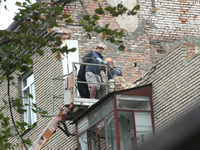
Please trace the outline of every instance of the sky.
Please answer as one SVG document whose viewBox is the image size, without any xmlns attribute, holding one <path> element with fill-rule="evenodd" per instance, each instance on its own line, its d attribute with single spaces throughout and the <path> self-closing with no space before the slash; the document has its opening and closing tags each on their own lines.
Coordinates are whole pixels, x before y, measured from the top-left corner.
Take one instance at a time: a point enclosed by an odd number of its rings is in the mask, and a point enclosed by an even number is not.
<svg viewBox="0 0 200 150">
<path fill-rule="evenodd" d="M 0 30 L 2 30 L 7 29 L 7 28 L 13 21 L 14 16 L 17 11 L 18 13 L 18 8 L 15 4 L 16 1 L 20 2 L 24 2 L 24 0 L 7 0 L 7 2 L 2 2 L 2 4 L 0 4 Z M 7 7 L 8 10 L 5 9 L 4 6 L 6 3 Z M 34 2 L 37 0 L 31 0 L 30 1 Z"/>
</svg>

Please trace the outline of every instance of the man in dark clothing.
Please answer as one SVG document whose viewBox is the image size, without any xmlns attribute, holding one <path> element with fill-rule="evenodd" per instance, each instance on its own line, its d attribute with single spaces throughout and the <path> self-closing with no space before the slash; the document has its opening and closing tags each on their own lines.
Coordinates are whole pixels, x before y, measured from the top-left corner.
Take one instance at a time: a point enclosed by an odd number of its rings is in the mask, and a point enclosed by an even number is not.
<svg viewBox="0 0 200 150">
<path fill-rule="evenodd" d="M 105 68 L 101 66 L 87 65 L 86 68 L 85 72 L 86 70 L 85 78 L 86 76 L 86 81 L 92 83 L 98 83 L 102 82 L 101 71 L 104 70 L 105 72 Z M 102 54 L 104 49 L 104 45 L 100 44 L 98 44 L 95 51 L 91 51 L 86 54 L 83 58 L 83 62 L 95 64 L 99 63 L 104 62 L 104 57 L 100 54 Z M 95 98 L 96 96 L 96 91 L 99 90 L 100 86 L 101 85 L 93 84 L 88 84 L 88 85 L 90 88 L 90 98 Z M 110 73 L 108 73 L 108 77 L 111 78 L 112 78 Z"/>
<path fill-rule="evenodd" d="M 113 60 L 110 58 L 106 58 L 105 61 L 107 63 L 114 68 L 110 68 L 110 69 L 112 76 L 112 77 L 119 76 L 123 76 L 122 73 L 122 71 L 120 67 L 116 67 L 114 64 Z"/>
</svg>

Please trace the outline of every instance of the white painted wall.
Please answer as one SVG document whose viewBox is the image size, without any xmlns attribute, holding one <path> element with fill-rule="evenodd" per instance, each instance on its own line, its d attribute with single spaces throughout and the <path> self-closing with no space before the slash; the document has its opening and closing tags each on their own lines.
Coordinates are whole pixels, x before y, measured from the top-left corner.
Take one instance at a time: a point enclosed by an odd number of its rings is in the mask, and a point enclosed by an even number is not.
<svg viewBox="0 0 200 150">
<path fill-rule="evenodd" d="M 125 14 L 124 14 L 122 15 L 121 15 L 117 17 L 115 17 L 116 21 L 117 21 L 121 28 L 123 28 L 129 32 L 134 32 L 137 28 L 139 23 L 138 16 L 139 15 L 129 16 Z M 137 1 L 135 0 L 107 0 L 108 5 L 112 6 L 112 7 L 116 6 L 120 3 L 122 2 L 122 4 L 130 10 L 136 5 L 137 5 Z"/>
<path fill-rule="evenodd" d="M 62 57 L 64 58 L 62 59 L 63 73 L 64 75 L 69 73 L 72 72 L 72 62 L 79 62 L 79 54 L 78 45 L 78 41 L 76 40 L 64 40 L 62 45 L 60 46 L 62 47 L 66 45 L 68 46 L 68 49 L 72 48 L 76 48 L 76 51 L 74 52 L 69 52 L 68 54 L 64 53 L 64 55 Z M 79 70 L 79 66 L 77 66 L 78 69 L 76 70 Z"/>
</svg>

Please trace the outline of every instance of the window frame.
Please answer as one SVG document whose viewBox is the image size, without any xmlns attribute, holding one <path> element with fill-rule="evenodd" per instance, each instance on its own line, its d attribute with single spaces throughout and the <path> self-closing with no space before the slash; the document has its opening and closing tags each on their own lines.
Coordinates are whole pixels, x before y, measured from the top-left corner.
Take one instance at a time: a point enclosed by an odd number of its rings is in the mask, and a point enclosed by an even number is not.
<svg viewBox="0 0 200 150">
<path fill-rule="evenodd" d="M 137 88 L 123 91 L 115 93 L 108 97 L 102 102 L 94 107 L 83 116 L 88 116 L 88 123 L 89 121 L 89 114 L 93 112 L 92 111 L 99 107 L 101 115 L 101 118 L 95 122 L 91 124 L 84 130 L 78 133 L 78 132 L 77 133 L 77 138 L 83 133 L 90 129 L 93 125 L 94 126 L 96 127 L 98 123 L 104 120 L 105 135 L 107 134 L 106 132 L 107 128 L 105 126 L 105 118 L 112 113 L 113 113 L 114 121 L 115 132 L 116 140 L 116 150 L 120 150 L 120 135 L 119 128 L 118 113 L 121 112 L 130 112 L 132 115 L 133 122 L 134 140 L 135 146 L 138 147 L 141 145 L 137 144 L 137 131 L 135 114 L 140 113 L 148 113 L 150 114 L 151 132 L 153 137 L 155 134 L 155 130 L 153 114 L 153 108 L 152 95 L 151 86 L 145 86 L 143 87 Z M 117 95 L 137 96 L 139 96 L 148 97 L 150 106 L 150 109 L 126 109 L 117 107 Z M 102 115 L 102 110 L 101 110 L 103 105 L 102 105 L 105 101 L 109 100 L 110 97 L 112 97 L 112 110 L 108 111 L 106 115 Z M 106 140 L 106 149 L 107 147 L 107 138 Z M 89 143 L 90 144 L 87 139 L 87 143 L 89 147 Z M 77 131 L 78 131 L 78 124 L 77 126 Z M 76 146 L 79 148 L 79 145 Z M 97 148 L 98 150 L 98 145 Z"/>
<path fill-rule="evenodd" d="M 22 77 L 21 81 L 22 93 L 21 91 L 22 95 L 22 99 L 25 111 L 26 109 L 27 111 L 28 112 L 24 112 L 23 117 L 23 121 L 27 123 L 29 124 L 27 125 L 33 125 L 37 123 L 37 117 L 36 113 L 31 109 L 35 107 L 31 105 L 30 104 L 35 103 L 36 105 L 35 92 L 34 76 L 33 72 L 31 72 Z M 27 97 L 29 93 L 30 94 L 34 97 L 33 98 L 29 97 Z M 24 85 L 24 80 L 26 80 L 26 84 L 28 85 Z M 28 91 L 27 95 L 25 95 L 25 92 Z M 25 104 L 28 104 L 30 105 L 28 106 L 25 106 Z M 28 129 L 28 127 L 25 128 Z M 27 102 L 28 100 L 28 103 Z"/>
</svg>

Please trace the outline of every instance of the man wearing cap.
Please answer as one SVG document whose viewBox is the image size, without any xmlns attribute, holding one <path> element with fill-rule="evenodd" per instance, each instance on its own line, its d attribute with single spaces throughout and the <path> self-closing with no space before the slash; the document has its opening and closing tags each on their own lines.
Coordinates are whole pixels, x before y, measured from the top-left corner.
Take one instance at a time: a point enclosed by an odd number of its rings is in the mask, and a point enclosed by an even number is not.
<svg viewBox="0 0 200 150">
<path fill-rule="evenodd" d="M 102 79 L 100 71 L 105 69 L 101 66 L 88 65 L 87 64 L 85 72 L 86 71 L 85 75 L 87 83 L 88 82 L 95 83 L 99 83 L 103 80 Z M 87 63 L 91 63 L 96 64 L 98 59 L 99 62 L 100 61 L 104 61 L 104 57 L 102 55 L 104 49 L 104 45 L 100 44 L 98 44 L 95 51 L 91 51 L 86 54 L 83 58 L 83 62 Z M 90 88 L 90 98 L 94 98 L 96 97 L 96 93 L 98 89 L 99 91 L 100 85 L 94 84 L 88 84 L 88 85 Z M 112 78 L 110 73 L 108 73 L 108 78 Z"/>
<path fill-rule="evenodd" d="M 120 67 L 116 67 L 114 64 L 113 60 L 110 58 L 106 58 L 105 61 L 107 63 L 114 68 L 109 68 L 111 72 L 112 76 L 112 77 L 119 76 L 123 76 L 122 73 L 122 71 Z"/>
</svg>

